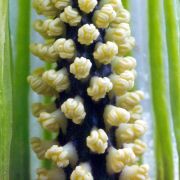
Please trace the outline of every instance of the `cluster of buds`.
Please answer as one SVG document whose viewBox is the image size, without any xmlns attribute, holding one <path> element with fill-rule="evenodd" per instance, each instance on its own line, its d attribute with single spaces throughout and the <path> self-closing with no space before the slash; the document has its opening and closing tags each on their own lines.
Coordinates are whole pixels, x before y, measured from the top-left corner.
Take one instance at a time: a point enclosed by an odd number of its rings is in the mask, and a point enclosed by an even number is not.
<svg viewBox="0 0 180 180">
<path fill-rule="evenodd" d="M 33 138 L 31 142 L 34 151 L 39 159 L 47 159 L 54 162 L 54 167 L 50 170 L 42 168 L 37 170 L 37 180 L 45 179 L 52 180 L 59 179 L 84 180 L 103 179 L 136 180 L 149 180 L 148 171 L 148 165 L 138 165 L 139 157 L 145 152 L 146 144 L 140 138 L 146 132 L 147 128 L 146 122 L 141 118 L 142 111 L 141 100 L 144 98 L 143 91 L 133 91 L 136 74 L 136 60 L 127 54 L 132 50 L 135 45 L 135 41 L 131 34 L 130 23 L 130 14 L 123 6 L 120 0 L 33 0 L 33 6 L 37 13 L 46 17 L 46 20 L 36 20 L 33 28 L 45 38 L 45 44 L 36 43 L 32 43 L 30 47 L 32 53 L 46 63 L 56 64 L 56 69 L 45 70 L 44 68 L 38 68 L 28 77 L 28 81 L 33 90 L 40 95 L 49 96 L 55 99 L 54 103 L 47 104 L 37 103 L 33 104 L 32 109 L 34 115 L 42 127 L 48 131 L 58 134 L 57 139 L 50 141 L 44 141 L 38 138 Z"/>
</svg>

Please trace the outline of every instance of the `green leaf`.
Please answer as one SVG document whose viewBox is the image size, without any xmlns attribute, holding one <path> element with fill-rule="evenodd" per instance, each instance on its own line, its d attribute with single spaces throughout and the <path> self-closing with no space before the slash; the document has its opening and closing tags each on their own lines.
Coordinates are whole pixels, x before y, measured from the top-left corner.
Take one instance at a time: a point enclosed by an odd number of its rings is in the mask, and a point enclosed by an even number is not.
<svg viewBox="0 0 180 180">
<path fill-rule="evenodd" d="M 179 38 L 180 32 L 178 24 L 178 17 L 176 17 L 176 13 L 178 13 L 178 4 L 177 4 L 172 0 L 165 0 L 164 3 L 165 20 L 166 26 L 166 35 L 168 51 L 169 74 L 170 88 L 171 109 L 174 122 L 174 129 L 176 138 L 178 153 L 180 157 L 180 94 L 179 96 L 180 90 L 180 43 Z"/>
<path fill-rule="evenodd" d="M 162 37 L 163 31 L 162 33 L 161 20 L 161 6 L 160 1 L 152 0 L 148 2 L 149 31 L 149 50 L 150 62 L 151 80 L 152 98 L 155 122 L 154 123 L 155 151 L 156 155 L 157 175 L 157 180 L 169 180 L 174 179 L 174 171 L 173 156 L 172 143 L 170 127 L 170 115 L 168 111 L 168 106 L 169 106 L 167 98 L 167 91 L 165 74 L 164 69 L 163 44 Z"/>
<path fill-rule="evenodd" d="M 0 56 L 0 142 L 1 146 L 0 149 L 0 176 L 1 180 L 8 180 L 9 178 L 9 174 L 10 154 L 10 148 L 12 133 L 12 81 L 12 77 L 11 56 L 11 51 L 9 35 L 9 30 L 8 1 L 6 0 L 1 0 L 0 3 Z"/>
<path fill-rule="evenodd" d="M 20 180 L 26 178 L 26 180 L 30 179 L 29 170 L 29 148 L 30 150 L 29 143 L 29 125 L 28 118 L 29 120 L 28 98 L 28 94 L 29 90 L 27 80 L 26 80 L 29 73 L 29 50 L 30 28 L 30 1 L 26 0 L 18 0 L 18 10 L 17 31 L 15 48 L 16 56 L 14 62 L 15 62 L 14 67 L 14 104 L 13 133 L 11 151 L 11 179 L 16 179 Z"/>
</svg>

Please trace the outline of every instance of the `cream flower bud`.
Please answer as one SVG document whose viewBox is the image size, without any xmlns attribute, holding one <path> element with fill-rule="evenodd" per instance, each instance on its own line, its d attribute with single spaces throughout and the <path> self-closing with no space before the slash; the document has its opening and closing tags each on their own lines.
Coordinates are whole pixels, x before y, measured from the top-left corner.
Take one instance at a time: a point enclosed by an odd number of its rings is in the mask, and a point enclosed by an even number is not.
<svg viewBox="0 0 180 180">
<path fill-rule="evenodd" d="M 119 144 L 122 143 L 130 143 L 142 136 L 146 132 L 147 128 L 147 123 L 142 120 L 137 120 L 133 123 L 135 124 L 130 124 L 124 123 L 120 124 L 117 130 L 116 131 L 116 137 L 117 141 Z"/>
<path fill-rule="evenodd" d="M 80 98 L 78 97 L 74 98 L 76 99 L 71 98 L 67 99 L 61 106 L 61 109 L 62 111 L 68 119 L 70 119 L 76 124 L 81 124 L 83 121 L 86 115 L 86 114 L 83 103 L 82 102 Z"/>
<path fill-rule="evenodd" d="M 131 90 L 132 89 L 134 85 L 135 75 L 133 71 L 127 71 L 123 72 L 123 73 L 119 75 L 115 74 L 110 75 L 110 77 L 109 77 L 113 85 L 113 89 L 112 89 L 115 94 L 117 95 L 121 95 L 128 91 L 129 90 Z"/>
<path fill-rule="evenodd" d="M 40 117 L 39 115 L 38 121 L 42 126 L 45 129 L 51 132 L 58 132 L 60 127 L 61 129 L 62 127 L 63 132 L 67 131 L 66 130 L 67 125 L 67 121 L 65 117 L 62 112 L 59 109 L 51 113 L 44 112 L 40 113 Z"/>
<path fill-rule="evenodd" d="M 104 77 L 105 78 L 98 77 L 94 76 L 96 77 L 92 77 L 91 79 L 89 88 L 87 90 L 88 95 L 91 96 L 94 101 L 96 101 L 100 100 L 100 99 L 105 97 L 108 92 L 112 89 L 112 84 L 110 80 L 108 79 L 110 78 Z"/>
<path fill-rule="evenodd" d="M 116 105 L 120 107 L 122 107 L 129 110 L 132 109 L 132 108 L 140 103 L 140 101 L 144 99 L 144 93 L 142 91 L 138 90 L 139 91 L 129 92 L 128 92 L 125 94 L 116 98 Z"/>
<path fill-rule="evenodd" d="M 117 173 L 121 172 L 123 168 L 127 165 L 130 165 L 134 163 L 136 159 L 136 157 L 134 153 L 131 148 L 118 149 L 118 150 L 112 147 L 109 150 L 108 154 L 106 158 L 107 159 L 106 162 L 107 169 L 109 173 Z"/>
<path fill-rule="evenodd" d="M 44 69 L 43 68 L 39 68 L 35 70 L 32 75 L 29 75 L 27 79 L 28 81 L 28 82 L 33 90 L 34 91 L 38 94 L 48 96 L 56 96 L 57 94 L 57 92 L 46 83 L 42 80 L 42 74 L 44 71 Z"/>
<path fill-rule="evenodd" d="M 94 179 L 91 173 L 91 169 L 89 164 L 87 163 L 81 163 L 78 167 L 77 165 L 74 171 L 73 171 L 70 177 L 70 180 L 92 180 Z"/>
<path fill-rule="evenodd" d="M 71 59 L 75 56 L 76 50 L 74 41 L 71 39 L 65 40 L 67 39 L 61 38 L 57 40 L 56 40 L 53 46 L 57 54 L 58 53 L 60 57 L 60 58 L 67 59 Z"/>
<path fill-rule="evenodd" d="M 130 113 L 124 109 L 111 105 L 107 105 L 105 108 L 103 116 L 106 123 L 107 122 L 109 125 L 114 126 L 118 126 L 122 123 L 125 123 L 129 121 L 130 117 Z"/>
<path fill-rule="evenodd" d="M 58 59 L 58 53 L 55 52 L 54 47 L 50 44 L 40 44 L 34 43 L 30 45 L 30 49 L 32 53 L 33 54 L 38 57 L 42 60 L 46 61 L 44 62 L 52 63 L 56 62 Z"/>
<path fill-rule="evenodd" d="M 82 79 L 83 79 L 89 76 L 90 70 L 92 66 L 92 64 L 90 60 L 83 57 L 79 58 L 77 58 L 79 57 L 75 58 L 74 62 L 70 65 L 70 72 L 75 75 L 75 78 L 79 80 Z"/>
<path fill-rule="evenodd" d="M 33 150 L 36 154 L 39 159 L 44 159 L 45 155 L 45 154 L 48 148 L 49 149 L 52 145 L 59 144 L 55 141 L 47 141 L 41 140 L 41 139 L 37 137 L 33 137 L 32 139 L 31 137 L 31 145 Z"/>
<path fill-rule="evenodd" d="M 48 159 L 52 160 L 53 162 L 57 164 L 58 167 L 67 167 L 70 163 L 73 166 L 75 166 L 78 160 L 78 158 L 76 150 L 72 143 L 69 143 L 63 146 L 60 146 L 54 145 L 50 148 L 49 148 L 45 154 L 45 158 Z"/>
<path fill-rule="evenodd" d="M 107 64 L 111 63 L 111 62 L 113 58 L 118 52 L 118 48 L 116 44 L 116 43 L 108 41 L 109 42 L 104 43 L 106 44 L 99 43 L 96 45 L 96 49 L 94 53 L 93 54 L 93 55 L 95 59 L 96 60 L 100 63 L 105 64 Z"/>
<path fill-rule="evenodd" d="M 81 44 L 88 45 L 92 44 L 94 40 L 95 41 L 98 38 L 99 34 L 100 34 L 97 28 L 92 24 L 87 24 L 83 25 L 80 29 L 79 27 L 78 34 L 78 40 Z"/>
<path fill-rule="evenodd" d="M 99 6 L 100 4 L 100 8 L 101 7 L 106 4 L 111 4 L 114 10 L 117 11 L 123 8 L 121 0 L 101 0 Z"/>
<path fill-rule="evenodd" d="M 135 106 L 130 110 L 129 111 L 131 115 L 130 122 L 134 122 L 134 121 L 142 118 L 142 116 L 143 110 L 142 105 L 139 104 Z"/>
<path fill-rule="evenodd" d="M 119 180 L 150 180 L 148 173 L 149 171 L 149 166 L 147 165 L 139 165 L 141 166 L 135 165 L 131 165 L 133 166 L 126 166 L 123 170 L 119 178 Z"/>
<path fill-rule="evenodd" d="M 109 27 L 106 31 L 105 39 L 108 41 L 113 41 L 117 43 L 118 44 L 122 44 L 125 40 L 126 38 L 130 36 L 131 33 L 129 24 L 127 23 L 122 23 L 120 24 L 116 27 L 115 28 L 111 27 Z"/>
<path fill-rule="evenodd" d="M 129 57 L 123 57 L 115 56 L 112 61 L 111 63 L 113 72 L 117 74 L 120 74 L 127 70 L 131 70 L 135 68 L 136 66 L 136 60 L 132 57 L 127 56 Z"/>
<path fill-rule="evenodd" d="M 66 176 L 64 171 L 62 170 L 64 169 L 58 168 L 54 168 L 49 170 L 44 168 L 38 168 L 36 172 L 37 176 L 36 180 L 60 180 L 58 179 L 62 180 L 66 180 Z"/>
<path fill-rule="evenodd" d="M 50 37 L 59 36 L 63 34 L 65 30 L 65 28 L 64 23 L 59 19 L 61 18 L 58 18 L 54 19 L 50 19 L 44 20 L 44 21 L 39 19 L 34 22 L 34 29 L 38 32 L 43 36 L 46 37 Z"/>
<path fill-rule="evenodd" d="M 50 70 L 44 72 L 42 78 L 47 84 L 53 88 L 58 92 L 61 92 L 69 88 L 70 84 L 68 76 L 68 72 L 67 72 L 66 68 L 64 68 L 58 71 L 52 70 L 54 69 Z"/>
<path fill-rule="evenodd" d="M 55 103 L 44 104 L 40 103 L 33 103 L 32 106 L 32 113 L 35 117 L 39 117 L 40 113 L 42 112 L 46 112 L 50 113 L 56 110 L 56 108 Z"/>
<path fill-rule="evenodd" d="M 87 137 L 86 142 L 87 146 L 92 152 L 100 154 L 103 154 L 107 148 L 108 144 L 108 137 L 106 133 L 103 129 L 93 129 L 90 134 L 91 135 Z"/>
<path fill-rule="evenodd" d="M 95 25 L 99 28 L 107 28 L 111 22 L 115 19 L 116 15 L 116 13 L 111 5 L 112 4 L 107 4 L 103 6 L 100 10 L 96 10 L 93 17 L 93 21 Z"/>
<path fill-rule="evenodd" d="M 110 27 L 118 27 L 120 23 L 129 23 L 130 21 L 130 13 L 125 9 L 124 8 L 120 9 L 119 11 L 117 11 L 115 19 L 112 21 L 110 25 L 112 26 Z"/>
<path fill-rule="evenodd" d="M 79 7 L 83 12 L 88 13 L 92 12 L 97 4 L 98 3 L 97 0 L 78 0 L 78 3 Z"/>
<path fill-rule="evenodd" d="M 134 144 L 132 148 L 134 152 L 136 155 L 137 156 L 142 156 L 140 155 L 144 154 L 144 152 L 145 152 L 147 147 L 146 143 L 145 143 L 142 141 L 138 139 L 134 141 Z"/>
<path fill-rule="evenodd" d="M 130 36 L 130 37 L 125 38 L 123 43 L 119 43 L 118 46 L 119 51 L 118 52 L 119 57 L 120 56 L 124 56 L 132 50 L 135 46 L 135 41 L 134 37 Z"/>
<path fill-rule="evenodd" d="M 33 4 L 33 7 L 39 15 L 40 14 L 47 16 L 56 16 L 58 14 L 58 10 L 51 1 L 52 0 L 34 0 L 32 6 Z"/>
<path fill-rule="evenodd" d="M 67 23 L 71 26 L 77 26 L 81 21 L 81 16 L 79 14 L 78 10 L 74 8 L 73 8 L 70 6 L 69 6 L 65 8 L 63 13 L 60 14 L 60 18 L 63 22 Z"/>
<path fill-rule="evenodd" d="M 66 7 L 71 4 L 71 0 L 52 0 L 53 3 L 55 7 L 61 11 Z"/>
</svg>

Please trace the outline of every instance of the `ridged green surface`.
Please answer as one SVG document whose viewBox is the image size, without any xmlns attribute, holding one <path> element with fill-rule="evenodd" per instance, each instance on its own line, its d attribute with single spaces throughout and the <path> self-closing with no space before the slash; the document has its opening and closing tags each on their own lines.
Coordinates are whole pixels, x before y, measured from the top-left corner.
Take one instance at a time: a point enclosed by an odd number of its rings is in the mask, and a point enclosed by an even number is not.
<svg viewBox="0 0 180 180">
<path fill-rule="evenodd" d="M 17 30 L 17 34 L 15 38 L 15 45 L 16 49 L 15 50 L 16 54 L 14 68 L 14 106 L 13 130 L 13 136 L 11 150 L 11 179 L 16 179 L 21 180 L 25 178 L 28 180 L 30 176 L 29 175 L 29 127 L 28 116 L 29 112 L 28 105 L 28 90 L 27 77 L 29 73 L 29 43 L 30 35 L 29 31 L 30 23 L 30 1 L 26 0 L 18 0 L 18 5 Z M 11 30 L 13 32 L 13 26 Z"/>
<path fill-rule="evenodd" d="M 9 24 L 8 5 L 8 1 L 6 0 L 1 0 L 0 3 L 0 56 L 0 179 L 3 180 L 7 180 L 9 179 L 9 175 L 10 153 L 10 148 L 12 133 L 12 78 L 11 51 L 9 35 Z"/>
<path fill-rule="evenodd" d="M 157 169 L 156 176 L 157 174 L 156 180 L 174 180 L 174 174 L 173 155 L 171 135 L 170 126 L 170 115 L 168 112 L 168 106 L 169 106 L 167 98 L 167 91 L 165 74 L 164 69 L 165 65 L 163 53 L 162 29 L 161 24 L 161 6 L 160 1 L 152 0 L 148 2 L 149 31 L 149 52 L 150 60 L 149 58 L 150 64 L 151 81 L 152 97 L 153 106 L 154 114 L 154 127 L 155 147 L 156 161 Z"/>
<path fill-rule="evenodd" d="M 164 3 L 165 20 L 166 26 L 166 35 L 168 51 L 169 72 L 170 90 L 171 107 L 173 119 L 174 121 L 174 130 L 176 138 L 178 153 L 180 157 L 180 36 L 179 32 L 180 33 L 178 25 L 178 18 L 175 13 L 178 12 L 179 14 L 178 8 L 178 4 L 175 4 L 174 0 L 165 0 Z M 179 168 L 180 170 L 180 165 Z"/>
</svg>

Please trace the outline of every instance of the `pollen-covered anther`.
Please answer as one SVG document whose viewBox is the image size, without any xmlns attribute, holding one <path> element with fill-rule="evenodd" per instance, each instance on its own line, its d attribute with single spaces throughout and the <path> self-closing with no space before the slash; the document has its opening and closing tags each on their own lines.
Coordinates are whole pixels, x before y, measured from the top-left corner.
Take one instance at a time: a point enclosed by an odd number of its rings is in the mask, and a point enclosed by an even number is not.
<svg viewBox="0 0 180 180">
<path fill-rule="evenodd" d="M 124 72 L 119 75 L 115 74 L 110 75 L 110 77 L 109 77 L 113 85 L 113 89 L 112 89 L 114 93 L 118 96 L 119 96 L 127 92 L 127 91 L 132 89 L 134 85 L 135 76 L 136 76 L 135 72 L 133 71 L 126 71 Z"/>
<path fill-rule="evenodd" d="M 115 19 L 111 22 L 110 26 L 113 27 L 118 27 L 120 23 L 129 23 L 130 21 L 130 13 L 125 9 L 124 8 L 120 9 L 119 11 L 117 11 Z"/>
<path fill-rule="evenodd" d="M 76 166 L 76 167 L 73 171 L 70 177 L 70 180 L 92 180 L 94 179 L 91 173 L 91 169 L 89 164 L 87 163 L 81 163 L 80 165 Z"/>
<path fill-rule="evenodd" d="M 150 180 L 150 178 L 148 174 L 149 172 L 149 166 L 145 164 L 143 165 L 137 166 L 139 165 L 126 166 L 123 170 L 119 178 L 119 180 Z"/>
<path fill-rule="evenodd" d="M 42 21 L 44 20 L 39 19 L 34 22 L 34 29 L 38 32 L 43 36 L 48 38 L 49 37 L 53 37 L 62 35 L 64 33 L 65 29 L 64 23 L 59 19 L 61 18 L 58 18 L 54 19 L 49 19 Z"/>
<path fill-rule="evenodd" d="M 68 72 L 67 72 L 66 68 L 63 68 L 63 69 L 56 71 L 52 69 L 52 70 L 45 71 L 43 74 L 42 79 L 50 86 L 54 88 L 57 92 L 61 92 L 69 88 L 70 84 L 68 76 Z"/>
<path fill-rule="evenodd" d="M 137 105 L 139 105 L 140 101 L 144 99 L 144 93 L 142 91 L 138 90 L 139 91 L 129 92 L 128 92 L 123 95 L 116 98 L 116 105 L 120 107 L 122 107 L 126 109 L 130 110 Z"/>
<path fill-rule="evenodd" d="M 96 61 L 103 64 L 107 64 L 111 63 L 112 60 L 115 55 L 117 55 L 118 51 L 118 47 L 117 47 L 116 43 L 108 41 L 109 42 L 104 43 L 106 44 L 100 43 L 99 42 L 96 46 L 95 53 L 94 51 L 93 55 Z"/>
<path fill-rule="evenodd" d="M 106 41 L 113 41 L 117 43 L 117 44 L 121 44 L 124 43 L 125 39 L 130 36 L 131 33 L 129 24 L 127 23 L 122 23 L 120 24 L 116 27 L 110 27 L 106 30 L 106 34 L 105 37 Z"/>
<path fill-rule="evenodd" d="M 105 108 L 103 116 L 106 123 L 107 122 L 109 125 L 114 126 L 118 126 L 122 123 L 125 123 L 129 121 L 130 117 L 130 113 L 126 110 L 122 108 L 117 107 L 112 105 L 107 105 Z"/>
<path fill-rule="evenodd" d="M 33 75 L 29 75 L 27 79 L 29 84 L 30 84 L 31 88 L 38 94 L 48 96 L 55 96 L 57 95 L 57 91 L 56 91 L 46 83 L 42 80 L 42 75 L 44 71 L 44 69 L 43 68 L 39 68 L 35 70 L 32 74 Z"/>
<path fill-rule="evenodd" d="M 61 109 L 62 111 L 68 119 L 70 119 L 76 124 L 81 124 L 83 121 L 86 115 L 86 114 L 83 103 L 82 102 L 81 98 L 77 96 L 76 98 L 70 98 L 65 101 L 61 106 Z"/>
<path fill-rule="evenodd" d="M 53 63 L 57 61 L 58 57 L 58 53 L 55 52 L 54 47 L 50 44 L 43 44 L 33 43 L 30 45 L 30 49 L 32 53 L 33 54 L 38 57 L 42 60 L 49 63 Z"/>
<path fill-rule="evenodd" d="M 89 13 L 93 11 L 97 4 L 98 3 L 97 0 L 78 0 L 78 3 L 79 7 L 81 10 L 82 11 L 86 13 Z"/>
<path fill-rule="evenodd" d="M 87 136 L 86 142 L 87 146 L 92 152 L 100 154 L 103 154 L 107 148 L 108 144 L 108 137 L 106 133 L 103 129 L 93 129 L 88 137 Z"/>
<path fill-rule="evenodd" d="M 135 38 L 131 36 L 126 38 L 125 38 L 123 43 L 119 43 L 118 46 L 119 51 L 118 52 L 119 57 L 120 56 L 124 56 L 132 50 L 135 46 Z"/>
<path fill-rule="evenodd" d="M 117 74 L 120 74 L 127 70 L 131 70 L 135 69 L 136 65 L 136 61 L 133 57 L 127 56 L 128 57 L 123 57 L 115 56 L 112 61 L 111 63 L 113 72 Z"/>
<path fill-rule="evenodd" d="M 62 180 L 66 180 L 66 176 L 64 171 L 62 170 L 64 169 L 58 168 L 54 168 L 49 170 L 49 169 L 42 168 L 38 168 L 36 172 L 37 176 L 36 180 L 58 180 L 58 179 Z"/>
<path fill-rule="evenodd" d="M 136 159 L 136 157 L 134 153 L 131 148 L 117 149 L 116 149 L 112 147 L 108 149 L 110 150 L 109 151 L 107 156 L 106 157 L 106 162 L 107 170 L 110 174 L 113 173 L 117 173 L 121 172 L 126 165 L 130 165 L 134 163 Z"/>
<path fill-rule="evenodd" d="M 83 57 L 79 58 L 77 58 L 79 57 L 75 58 L 74 62 L 70 65 L 70 72 L 75 75 L 75 78 L 79 80 L 82 79 L 87 78 L 89 75 L 92 65 L 92 64 L 90 60 Z"/>
<path fill-rule="evenodd" d="M 42 112 L 46 112 L 50 113 L 56 110 L 56 108 L 55 103 L 44 104 L 40 103 L 33 103 L 31 107 L 33 116 L 38 117 L 39 117 L 40 113 Z"/>
<path fill-rule="evenodd" d="M 113 86 L 109 78 L 105 77 L 103 78 L 95 76 L 96 77 L 92 77 L 91 79 L 89 88 L 87 90 L 88 95 L 91 96 L 94 101 L 96 101 L 100 100 L 100 99 L 105 97 L 107 93 L 111 90 Z"/>
<path fill-rule="evenodd" d="M 129 110 L 131 117 L 129 122 L 134 122 L 134 121 L 142 118 L 143 109 L 142 105 L 139 104 L 135 106 L 130 110 Z"/>
<path fill-rule="evenodd" d="M 55 7 L 61 11 L 66 7 L 71 4 L 71 0 L 52 0 L 53 3 Z"/>
<path fill-rule="evenodd" d="M 141 156 L 141 155 L 145 153 L 143 152 L 145 152 L 147 147 L 146 143 L 145 143 L 141 140 L 140 139 L 136 139 L 132 145 L 133 152 L 134 152 L 136 156 Z"/>
<path fill-rule="evenodd" d="M 98 37 L 100 33 L 99 32 L 97 28 L 92 24 L 87 24 L 83 25 L 83 26 L 79 28 L 78 33 L 78 40 L 81 44 L 85 45 L 89 45 L 93 43 L 93 41 L 95 41 Z"/>
<path fill-rule="evenodd" d="M 54 145 L 50 148 L 49 148 L 45 154 L 45 158 L 48 159 L 52 160 L 53 162 L 57 164 L 58 167 L 62 167 L 62 168 L 66 167 L 70 164 L 72 165 L 70 166 L 75 166 L 78 160 L 78 158 L 76 150 L 73 144 L 71 143 L 69 143 L 63 146 L 60 146 Z"/>
<path fill-rule="evenodd" d="M 142 120 L 136 120 L 134 123 L 134 124 L 123 123 L 119 125 L 118 129 L 116 131 L 116 139 L 119 144 L 124 143 L 130 143 L 142 136 L 146 132 L 147 128 L 147 123 Z"/>
<path fill-rule="evenodd" d="M 32 5 L 34 9 L 35 9 L 38 14 L 46 16 L 56 16 L 58 14 L 58 10 L 54 5 L 51 0 L 34 0 Z"/>
<path fill-rule="evenodd" d="M 145 142 L 144 143 L 141 139 L 137 139 L 132 143 L 124 143 L 123 146 L 125 148 L 131 148 L 137 157 L 137 158 L 143 155 L 146 150 L 147 146 Z"/>
<path fill-rule="evenodd" d="M 31 145 L 33 150 L 36 154 L 39 159 L 44 159 L 45 155 L 45 154 L 48 148 L 49 149 L 52 145 L 59 144 L 55 141 L 47 141 L 41 140 L 41 139 L 37 137 L 33 137 L 32 139 L 31 137 Z"/>
<path fill-rule="evenodd" d="M 110 4 L 116 12 L 117 11 L 118 11 L 123 8 L 122 3 L 120 0 L 101 0 L 99 6 L 101 7 L 105 5 L 106 4 Z"/>
<path fill-rule="evenodd" d="M 77 26 L 81 21 L 81 16 L 79 14 L 78 10 L 74 8 L 73 8 L 70 6 L 69 6 L 65 8 L 63 13 L 60 14 L 60 18 L 63 22 L 67 23 L 71 26 Z"/>
<path fill-rule="evenodd" d="M 71 59 L 75 56 L 76 50 L 75 44 L 73 40 L 71 39 L 65 40 L 67 39 L 61 38 L 57 40 L 56 40 L 53 46 L 56 52 L 57 53 L 58 53 L 60 58 L 65 59 Z"/>
<path fill-rule="evenodd" d="M 38 119 L 38 121 L 42 126 L 45 129 L 51 132 L 58 132 L 61 127 L 63 132 L 67 131 L 66 130 L 67 125 L 67 121 L 63 113 L 62 113 L 59 109 L 51 113 L 44 112 L 40 113 L 40 115 Z"/>
<path fill-rule="evenodd" d="M 103 6 L 100 10 L 96 10 L 93 17 L 93 21 L 95 25 L 99 28 L 107 28 L 111 22 L 115 19 L 116 15 L 116 13 L 111 5 L 112 4 L 107 4 Z"/>
</svg>

